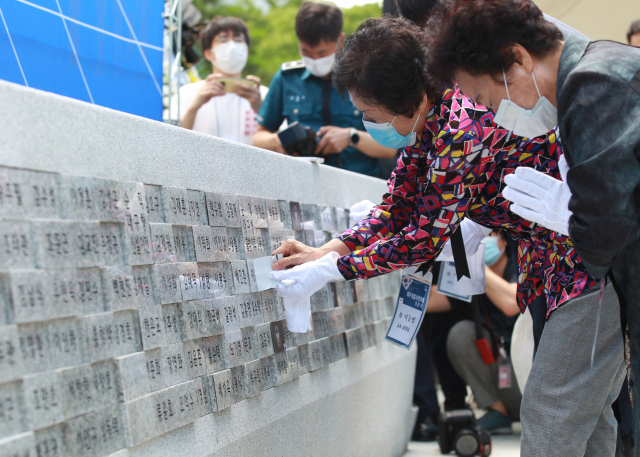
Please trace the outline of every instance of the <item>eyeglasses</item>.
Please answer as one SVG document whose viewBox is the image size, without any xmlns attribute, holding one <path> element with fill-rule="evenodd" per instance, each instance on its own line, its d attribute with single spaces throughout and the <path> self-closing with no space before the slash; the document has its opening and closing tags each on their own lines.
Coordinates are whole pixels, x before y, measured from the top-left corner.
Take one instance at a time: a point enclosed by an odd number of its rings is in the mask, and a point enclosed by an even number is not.
<svg viewBox="0 0 640 457">
<path fill-rule="evenodd" d="M 224 44 L 230 41 L 230 40 L 228 35 L 220 35 L 214 39 L 214 43 L 219 44 Z M 245 43 L 245 40 L 244 35 L 234 35 L 233 37 L 233 41 L 237 43 Z"/>
</svg>

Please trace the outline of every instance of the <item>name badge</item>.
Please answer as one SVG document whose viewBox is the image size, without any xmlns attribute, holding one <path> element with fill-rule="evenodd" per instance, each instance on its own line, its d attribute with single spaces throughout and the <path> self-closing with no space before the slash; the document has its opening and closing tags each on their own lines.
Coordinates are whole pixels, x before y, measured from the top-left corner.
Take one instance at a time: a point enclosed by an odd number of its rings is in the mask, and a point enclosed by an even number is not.
<svg viewBox="0 0 640 457">
<path fill-rule="evenodd" d="M 466 302 L 471 302 L 473 296 L 469 295 L 462 295 L 456 291 L 457 281 L 456 271 L 454 262 L 441 262 L 441 267 L 438 282 L 438 292 L 444 295 Z"/>
<path fill-rule="evenodd" d="M 429 295 L 432 285 L 432 276 L 431 271 L 425 274 L 417 272 L 417 267 L 411 267 L 403 271 L 401 286 L 393 319 L 386 335 L 386 339 L 390 342 L 409 350 L 413 342 L 424 317 L 427 307 Z"/>
<path fill-rule="evenodd" d="M 512 373 L 510 361 L 505 349 L 501 345 L 500 352 L 501 358 L 498 367 L 498 389 L 508 389 L 512 387 Z"/>
</svg>

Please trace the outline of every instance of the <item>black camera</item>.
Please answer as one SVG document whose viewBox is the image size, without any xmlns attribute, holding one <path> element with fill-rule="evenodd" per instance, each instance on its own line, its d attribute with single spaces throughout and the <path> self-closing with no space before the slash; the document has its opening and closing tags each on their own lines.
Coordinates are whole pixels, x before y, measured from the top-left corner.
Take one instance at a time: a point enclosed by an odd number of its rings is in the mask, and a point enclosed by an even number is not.
<svg viewBox="0 0 640 457">
<path fill-rule="evenodd" d="M 465 457 L 473 457 L 477 456 L 484 457 L 491 455 L 491 436 L 489 432 L 477 426 L 474 414 L 471 410 L 465 409 L 459 410 L 441 412 L 438 419 L 438 426 L 439 430 L 438 441 L 440 448 L 442 454 L 448 454 L 454 450 L 458 456 Z"/>
<path fill-rule="evenodd" d="M 285 151 L 290 154 L 295 153 L 301 156 L 311 157 L 315 156 L 315 149 L 321 138 L 321 136 L 317 136 L 314 130 L 308 126 L 304 126 L 297 121 L 291 124 L 285 129 L 279 132 L 278 135 Z"/>
</svg>

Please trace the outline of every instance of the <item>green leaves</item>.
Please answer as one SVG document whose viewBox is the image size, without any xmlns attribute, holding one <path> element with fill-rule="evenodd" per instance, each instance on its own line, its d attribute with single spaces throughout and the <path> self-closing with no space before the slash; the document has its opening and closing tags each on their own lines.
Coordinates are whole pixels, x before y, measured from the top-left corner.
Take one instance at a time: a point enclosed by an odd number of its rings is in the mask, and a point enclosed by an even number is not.
<svg viewBox="0 0 640 457">
<path fill-rule="evenodd" d="M 274 73 L 278 70 L 283 62 L 300 59 L 298 48 L 298 43 L 294 27 L 296 14 L 303 0 L 262 0 L 260 8 L 251 0 L 236 0 L 232 6 L 219 0 L 194 0 L 194 4 L 202 13 L 205 19 L 210 19 L 216 15 L 227 16 L 233 16 L 241 18 L 246 22 L 251 38 L 251 45 L 249 51 L 249 59 L 243 75 L 252 74 L 261 78 L 263 84 L 268 86 Z M 382 17 L 381 6 L 375 2 L 366 5 L 343 9 L 345 34 L 352 33 L 364 19 L 372 17 Z M 197 67 L 202 78 L 211 72 L 211 65 L 203 59 Z M 195 50 L 201 55 L 199 47 Z"/>
</svg>

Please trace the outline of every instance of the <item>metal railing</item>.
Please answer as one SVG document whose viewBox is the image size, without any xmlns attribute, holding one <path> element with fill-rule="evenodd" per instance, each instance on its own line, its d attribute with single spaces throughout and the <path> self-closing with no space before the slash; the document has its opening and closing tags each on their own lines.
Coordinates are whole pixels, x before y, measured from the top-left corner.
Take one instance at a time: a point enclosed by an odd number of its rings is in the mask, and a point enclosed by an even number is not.
<svg viewBox="0 0 640 457">
<path fill-rule="evenodd" d="M 165 52 L 163 65 L 164 67 L 164 85 L 163 89 L 164 99 L 164 107 L 163 120 L 169 124 L 180 126 L 180 91 L 181 81 L 180 74 L 182 70 L 182 0 L 167 0 L 165 3 L 165 36 L 164 40 Z"/>
</svg>

